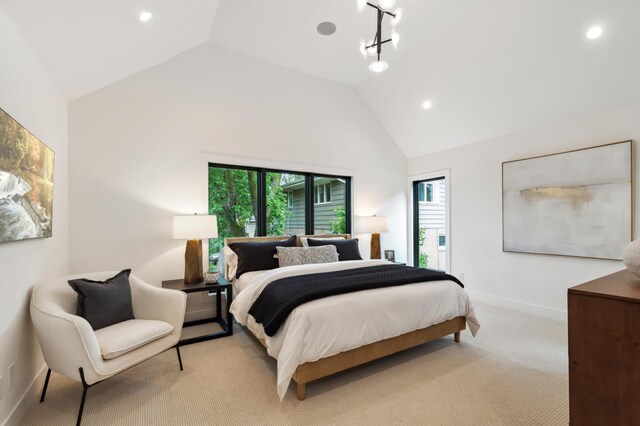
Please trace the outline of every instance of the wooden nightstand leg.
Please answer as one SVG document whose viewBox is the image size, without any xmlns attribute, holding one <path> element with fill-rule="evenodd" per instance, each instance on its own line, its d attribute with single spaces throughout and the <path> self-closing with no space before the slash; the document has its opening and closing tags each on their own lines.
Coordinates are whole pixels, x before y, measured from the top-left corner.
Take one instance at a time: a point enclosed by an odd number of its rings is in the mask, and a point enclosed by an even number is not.
<svg viewBox="0 0 640 426">
<path fill-rule="evenodd" d="M 455 332 L 454 335 L 454 341 L 457 343 L 461 342 L 460 341 L 460 334 L 461 336 L 460 332 Z"/>
<path fill-rule="evenodd" d="M 298 399 L 302 401 L 303 400 L 305 399 L 305 395 L 306 385 L 305 383 L 298 383 L 297 386 L 297 395 Z"/>
</svg>

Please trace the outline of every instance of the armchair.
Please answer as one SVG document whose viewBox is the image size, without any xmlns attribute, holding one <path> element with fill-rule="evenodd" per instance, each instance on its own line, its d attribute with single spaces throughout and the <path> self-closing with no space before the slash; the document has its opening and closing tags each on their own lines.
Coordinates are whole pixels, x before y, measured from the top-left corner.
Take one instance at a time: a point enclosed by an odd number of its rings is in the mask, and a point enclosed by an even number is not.
<svg viewBox="0 0 640 426">
<path fill-rule="evenodd" d="M 48 369 L 40 401 L 44 401 L 50 376 L 52 370 L 83 383 L 83 392 L 77 421 L 80 425 L 88 388 L 172 347 L 176 348 L 181 371 L 182 363 L 178 343 L 183 325 L 186 303 L 186 294 L 179 291 L 164 289 L 149 285 L 134 275 L 130 276 L 134 319 L 120 323 L 95 331 L 85 319 L 76 315 L 77 295 L 69 285 L 68 280 L 83 278 L 104 281 L 118 272 L 100 272 L 59 278 L 37 285 L 33 291 L 30 307 L 31 316 Z"/>
</svg>

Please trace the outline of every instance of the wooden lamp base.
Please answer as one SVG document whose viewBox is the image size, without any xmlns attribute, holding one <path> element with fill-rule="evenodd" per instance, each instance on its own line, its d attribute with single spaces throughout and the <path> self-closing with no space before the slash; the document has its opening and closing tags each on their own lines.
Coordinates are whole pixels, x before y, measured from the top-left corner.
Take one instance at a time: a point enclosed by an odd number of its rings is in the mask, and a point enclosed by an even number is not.
<svg viewBox="0 0 640 426">
<path fill-rule="evenodd" d="M 381 259 L 380 238 L 380 234 L 378 233 L 372 233 L 371 237 L 370 252 L 370 258 L 373 259 Z"/>
<path fill-rule="evenodd" d="M 202 240 L 188 240 L 186 244 L 185 257 L 185 269 L 184 282 L 187 284 L 193 284 L 198 283 L 204 280 L 202 256 Z"/>
</svg>

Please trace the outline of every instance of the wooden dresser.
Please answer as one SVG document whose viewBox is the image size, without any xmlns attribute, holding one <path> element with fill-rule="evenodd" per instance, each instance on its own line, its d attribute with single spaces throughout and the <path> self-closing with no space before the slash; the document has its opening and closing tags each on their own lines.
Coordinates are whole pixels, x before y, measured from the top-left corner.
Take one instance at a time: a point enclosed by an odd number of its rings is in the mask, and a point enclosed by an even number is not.
<svg viewBox="0 0 640 426">
<path fill-rule="evenodd" d="M 640 278 L 625 270 L 568 289 L 569 370 L 570 424 L 575 425 L 640 425 Z"/>
</svg>

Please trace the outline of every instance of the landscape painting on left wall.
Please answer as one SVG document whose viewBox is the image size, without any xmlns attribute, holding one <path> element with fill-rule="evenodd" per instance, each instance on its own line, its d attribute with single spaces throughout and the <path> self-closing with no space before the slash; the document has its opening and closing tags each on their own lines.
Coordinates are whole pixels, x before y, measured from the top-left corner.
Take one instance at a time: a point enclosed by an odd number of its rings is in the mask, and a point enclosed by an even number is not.
<svg viewBox="0 0 640 426">
<path fill-rule="evenodd" d="M 54 170 L 54 152 L 4 111 L 0 108 L 0 243 L 38 238 L 52 237 L 53 186 Z"/>
</svg>

